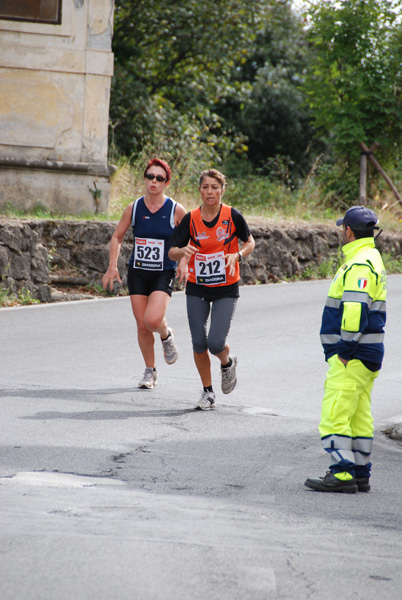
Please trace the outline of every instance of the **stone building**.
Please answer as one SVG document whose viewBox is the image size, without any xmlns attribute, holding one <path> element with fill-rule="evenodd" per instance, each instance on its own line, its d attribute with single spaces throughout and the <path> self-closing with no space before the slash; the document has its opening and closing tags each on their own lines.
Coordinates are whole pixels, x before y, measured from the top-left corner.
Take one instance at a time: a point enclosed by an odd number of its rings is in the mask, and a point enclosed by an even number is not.
<svg viewBox="0 0 402 600">
<path fill-rule="evenodd" d="M 17 208 L 31 208 L 38 204 L 59 213 L 106 212 L 109 202 L 111 168 L 108 164 L 108 126 L 110 87 L 113 70 L 113 56 L 111 49 L 114 0 L 0 0 L 0 208 L 10 204 Z"/>
</svg>

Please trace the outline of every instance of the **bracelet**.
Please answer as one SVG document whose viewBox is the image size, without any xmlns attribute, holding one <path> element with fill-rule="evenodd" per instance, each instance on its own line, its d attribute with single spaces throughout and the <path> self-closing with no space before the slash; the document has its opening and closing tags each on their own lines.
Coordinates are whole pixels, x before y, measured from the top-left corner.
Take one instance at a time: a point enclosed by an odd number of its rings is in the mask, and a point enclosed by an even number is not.
<svg viewBox="0 0 402 600">
<path fill-rule="evenodd" d="M 240 253 L 242 252 L 238 252 L 238 256 L 239 258 L 238 262 L 240 263 L 242 261 L 243 257 L 244 256 Z"/>
</svg>

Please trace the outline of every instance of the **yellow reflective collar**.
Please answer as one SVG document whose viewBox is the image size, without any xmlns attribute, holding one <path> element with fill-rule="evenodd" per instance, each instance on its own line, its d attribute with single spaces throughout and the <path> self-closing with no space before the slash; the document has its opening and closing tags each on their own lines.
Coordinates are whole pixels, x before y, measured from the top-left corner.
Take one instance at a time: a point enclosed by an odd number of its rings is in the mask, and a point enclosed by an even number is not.
<svg viewBox="0 0 402 600">
<path fill-rule="evenodd" d="M 355 240 L 347 244 L 342 247 L 342 251 L 346 259 L 346 263 L 358 253 L 363 249 L 368 248 L 375 248 L 374 238 L 364 238 Z M 342 269 L 348 265 L 346 264 L 341 267 Z"/>
</svg>

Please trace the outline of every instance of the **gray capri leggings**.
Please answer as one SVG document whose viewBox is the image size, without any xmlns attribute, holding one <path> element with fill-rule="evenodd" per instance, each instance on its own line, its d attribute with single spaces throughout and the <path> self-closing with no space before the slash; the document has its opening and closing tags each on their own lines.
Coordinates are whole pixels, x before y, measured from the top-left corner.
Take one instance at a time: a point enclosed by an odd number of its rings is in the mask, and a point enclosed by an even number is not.
<svg viewBox="0 0 402 600">
<path fill-rule="evenodd" d="M 214 300 L 210 300 L 194 296 L 187 295 L 187 312 L 189 325 L 191 333 L 193 349 L 195 353 L 202 353 L 206 350 L 210 350 L 211 354 L 216 355 L 222 352 L 226 345 L 226 340 L 230 327 L 232 318 L 236 309 L 237 298 L 223 298 Z M 207 334 L 207 320 L 211 312 L 211 319 L 209 331 Z"/>
</svg>

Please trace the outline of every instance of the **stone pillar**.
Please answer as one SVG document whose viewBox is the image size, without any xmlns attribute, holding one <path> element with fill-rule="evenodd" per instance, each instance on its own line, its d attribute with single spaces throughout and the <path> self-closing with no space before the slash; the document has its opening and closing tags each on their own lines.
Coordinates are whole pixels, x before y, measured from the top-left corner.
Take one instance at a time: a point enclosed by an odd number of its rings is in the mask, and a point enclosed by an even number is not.
<svg viewBox="0 0 402 600">
<path fill-rule="evenodd" d="M 108 210 L 109 203 L 111 167 L 107 163 L 110 85 L 113 72 L 113 56 L 111 49 L 114 0 L 32 0 L 28 2 L 4 0 L 0 7 L 0 208 L 10 203 L 17 208 L 30 209 L 40 204 L 52 211 L 61 213 L 104 212 Z M 18 5 L 24 16 L 18 14 Z"/>
</svg>

